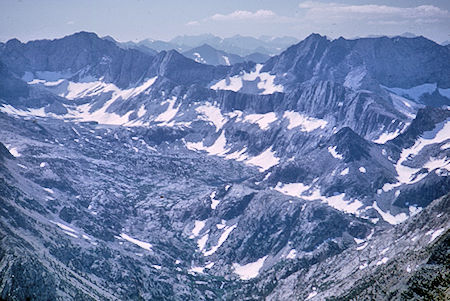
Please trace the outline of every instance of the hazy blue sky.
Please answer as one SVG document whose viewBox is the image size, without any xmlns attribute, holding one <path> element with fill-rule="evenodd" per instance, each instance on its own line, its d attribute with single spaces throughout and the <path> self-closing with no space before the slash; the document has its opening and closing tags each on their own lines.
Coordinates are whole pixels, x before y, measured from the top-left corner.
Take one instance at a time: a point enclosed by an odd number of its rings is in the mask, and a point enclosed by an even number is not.
<svg viewBox="0 0 450 301">
<path fill-rule="evenodd" d="M 288 35 L 302 38 L 314 31 L 334 38 L 340 36 L 349 37 L 384 34 L 391 35 L 409 32 L 426 36 L 439 42 L 450 39 L 450 0 L 420 1 L 422 0 L 369 1 L 353 0 L 311 1 L 277 0 L 202 0 L 151 0 L 101 0 L 97 1 L 79 0 L 0 0 L 0 40 L 5 41 L 14 37 L 24 40 L 61 37 L 82 30 L 95 32 L 101 36 L 110 35 L 120 41 L 135 40 L 150 38 L 167 40 L 177 35 L 211 33 L 224 37 L 238 34 L 255 36 L 268 35 L 279 36 Z"/>
</svg>

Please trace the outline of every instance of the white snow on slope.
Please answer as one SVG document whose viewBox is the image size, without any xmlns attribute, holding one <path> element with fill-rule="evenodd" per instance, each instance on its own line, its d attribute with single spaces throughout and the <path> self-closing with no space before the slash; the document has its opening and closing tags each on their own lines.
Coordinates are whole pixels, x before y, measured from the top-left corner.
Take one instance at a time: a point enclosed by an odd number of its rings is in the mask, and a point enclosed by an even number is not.
<svg viewBox="0 0 450 301">
<path fill-rule="evenodd" d="M 339 154 L 336 150 L 336 146 L 330 147 L 332 146 L 328 147 L 328 152 L 335 158 L 341 160 L 343 159 L 343 155 Z"/>
<path fill-rule="evenodd" d="M 209 237 L 209 234 L 205 234 L 205 235 L 201 237 L 201 238 L 197 240 L 197 244 L 200 251 L 204 251 L 202 250 L 204 249 Z"/>
<path fill-rule="evenodd" d="M 429 243 L 433 242 L 436 238 L 440 236 L 445 230 L 445 228 L 440 228 L 442 229 L 432 230 L 428 231 L 426 234 L 426 235 L 430 235 L 431 237 Z"/>
<path fill-rule="evenodd" d="M 194 223 L 194 228 L 192 230 L 192 236 L 191 234 L 190 238 L 193 238 L 199 235 L 200 231 L 204 228 L 206 222 L 204 221 L 195 220 Z"/>
<path fill-rule="evenodd" d="M 222 56 L 222 57 L 224 60 L 226 65 L 229 66 L 231 65 L 228 57 L 226 56 Z"/>
<path fill-rule="evenodd" d="M 270 128 L 269 124 L 277 120 L 277 115 L 273 112 L 269 112 L 271 113 L 261 114 L 250 114 L 245 116 L 244 121 L 247 122 L 257 124 L 262 130 L 266 130 Z"/>
<path fill-rule="evenodd" d="M 71 232 L 66 231 L 62 231 L 67 235 L 75 238 L 77 238 L 79 237 L 75 234 Z"/>
<path fill-rule="evenodd" d="M 327 124 L 327 121 L 307 116 L 297 112 L 293 111 L 285 111 L 283 117 L 284 118 L 288 119 L 289 123 L 287 129 L 290 130 L 297 127 L 300 127 L 300 130 L 304 132 L 310 132 L 320 128 L 324 129 Z"/>
<path fill-rule="evenodd" d="M 371 140 L 374 142 L 380 144 L 385 144 L 386 142 L 391 140 L 397 137 L 401 132 L 401 130 L 399 129 L 397 129 L 393 132 L 385 132 L 380 135 L 377 139 Z"/>
<path fill-rule="evenodd" d="M 163 105 L 167 103 L 168 105 L 166 111 L 157 116 L 154 121 L 159 122 L 166 124 L 175 117 L 178 112 L 180 106 L 174 108 L 174 105 L 176 101 L 176 97 L 175 96 L 170 99 L 168 99 L 164 102 L 160 103 Z"/>
<path fill-rule="evenodd" d="M 294 249 L 290 250 L 290 251 L 286 257 L 288 259 L 295 259 L 296 255 L 297 255 L 297 251 Z"/>
<path fill-rule="evenodd" d="M 140 118 L 146 114 L 147 112 L 145 108 L 145 105 L 141 105 L 137 113 L 138 118 Z"/>
<path fill-rule="evenodd" d="M 200 54 L 196 52 L 194 52 L 193 55 L 195 56 L 194 60 L 199 63 L 206 63 L 206 61 L 202 58 Z"/>
<path fill-rule="evenodd" d="M 440 148 L 441 150 L 445 150 L 449 148 L 450 148 L 450 142 L 443 144 L 443 146 L 442 144 Z"/>
<path fill-rule="evenodd" d="M 361 250 L 365 249 L 367 247 L 368 243 L 367 242 L 365 243 L 364 244 L 357 247 L 356 250 L 360 251 Z"/>
<path fill-rule="evenodd" d="M 397 180 L 401 183 L 410 184 L 415 183 L 419 181 L 427 175 L 425 173 L 420 175 L 415 178 L 413 176 L 422 168 L 413 168 L 403 165 L 403 162 L 407 161 L 409 158 L 414 156 L 420 153 L 425 146 L 437 143 L 442 143 L 449 139 L 450 139 L 450 119 L 449 119 L 436 125 L 435 129 L 424 133 L 420 138 L 418 138 L 413 146 L 407 149 L 403 149 L 400 155 L 400 157 L 395 166 L 398 175 Z M 439 167 L 436 163 L 429 163 L 431 167 L 435 168 Z M 443 166 L 447 165 L 446 159 L 442 161 Z"/>
<path fill-rule="evenodd" d="M 215 210 L 220 202 L 220 200 L 215 199 L 216 193 L 216 191 L 213 191 L 210 195 L 211 205 L 211 209 Z"/>
<path fill-rule="evenodd" d="M 227 121 L 227 120 L 222 114 L 220 108 L 217 107 L 208 102 L 207 102 L 203 105 L 199 106 L 195 109 L 198 113 L 203 114 L 198 118 L 201 120 L 209 121 L 209 122 L 213 123 L 216 128 L 216 131 L 219 131 Z"/>
<path fill-rule="evenodd" d="M 230 226 L 226 226 L 223 233 L 221 235 L 218 240 L 217 245 L 214 246 L 208 251 L 203 252 L 204 257 L 205 256 L 209 256 L 215 253 L 218 249 L 227 239 L 230 234 L 237 226 L 237 223 L 236 225 Z"/>
<path fill-rule="evenodd" d="M 261 258 L 254 262 L 243 265 L 241 265 L 237 263 L 233 263 L 233 265 L 234 273 L 238 274 L 241 279 L 244 280 L 248 280 L 254 278 L 258 276 L 259 272 L 263 265 L 267 257 L 268 256 L 265 256 Z"/>
<path fill-rule="evenodd" d="M 344 212 L 353 214 L 358 215 L 361 207 L 363 207 L 363 203 L 359 200 L 355 199 L 346 200 L 345 193 L 338 194 L 330 197 L 324 196 L 320 194 L 320 189 L 316 187 L 312 191 L 311 189 L 309 195 L 302 194 L 300 197 L 306 200 L 316 200 L 318 199 L 332 207 L 336 209 Z"/>
<path fill-rule="evenodd" d="M 5 144 L 5 146 L 8 150 L 12 156 L 16 157 L 20 157 L 22 155 L 18 152 L 17 147 L 13 147 L 9 144 Z"/>
<path fill-rule="evenodd" d="M 278 92 L 282 92 L 284 91 L 284 87 L 282 85 L 278 85 L 274 84 L 274 81 L 276 76 L 266 72 L 264 72 L 259 74 L 259 77 L 260 81 L 257 85 L 258 88 L 264 90 L 260 94 L 264 95 L 271 94 Z"/>
<path fill-rule="evenodd" d="M 222 130 L 221 134 L 219 136 L 212 145 L 208 147 L 204 145 L 204 141 L 198 142 L 186 142 L 185 144 L 188 149 L 198 151 L 205 151 L 210 155 L 224 156 L 224 155 L 230 150 L 226 149 L 227 140 L 226 142 L 225 131 L 226 130 Z"/>
<path fill-rule="evenodd" d="M 274 189 L 274 190 L 278 191 L 286 195 L 298 197 L 301 197 L 302 193 L 308 190 L 311 186 L 305 185 L 302 183 L 292 183 L 284 184 L 280 182 L 279 181 Z"/>
<path fill-rule="evenodd" d="M 375 201 L 372 206 L 381 216 L 385 221 L 393 225 L 395 225 L 401 223 L 407 219 L 408 217 L 408 215 L 404 213 L 401 213 L 397 215 L 393 215 L 389 212 L 385 212 L 381 210 L 378 206 L 377 202 Z"/>
<path fill-rule="evenodd" d="M 120 235 L 121 238 L 130 242 L 146 250 L 150 251 L 152 246 L 150 243 L 144 242 L 131 237 L 126 234 L 122 233 Z"/>
<path fill-rule="evenodd" d="M 62 229 L 63 230 L 74 233 L 77 233 L 77 231 L 70 227 L 58 222 L 51 221 L 51 223 L 55 224 L 56 225 Z"/>
<path fill-rule="evenodd" d="M 272 167 L 278 164 L 280 160 L 279 158 L 275 156 L 275 152 L 272 150 L 272 146 L 260 154 L 246 161 L 245 163 L 249 165 L 253 165 L 259 167 L 259 172 L 263 172 Z"/>
<path fill-rule="evenodd" d="M 225 159 L 230 160 L 243 161 L 248 159 L 248 155 L 246 154 L 247 150 L 247 148 L 245 147 L 241 149 L 241 150 L 230 153 L 225 156 Z"/>
<path fill-rule="evenodd" d="M 196 273 L 200 274 L 204 273 L 204 267 L 193 267 L 187 271 L 191 274 Z"/>
<path fill-rule="evenodd" d="M 242 78 L 238 76 L 234 76 L 232 77 L 228 77 L 224 79 L 219 81 L 215 84 L 210 87 L 211 89 L 216 90 L 230 90 L 236 92 L 237 92 L 243 87 Z"/>
<path fill-rule="evenodd" d="M 69 108 L 69 113 L 63 116 L 57 116 L 60 118 L 72 118 L 84 121 L 96 121 L 102 124 L 122 125 L 129 122 L 129 116 L 132 112 L 132 110 L 121 116 L 115 113 L 111 113 L 107 112 L 108 108 L 118 99 L 126 100 L 136 96 L 144 92 L 148 94 L 148 89 L 153 85 L 157 78 L 157 76 L 144 81 L 141 85 L 127 89 L 121 89 L 113 84 L 104 82 L 100 80 L 80 82 L 71 82 L 66 80 L 53 82 L 46 82 L 45 87 L 54 93 L 71 100 L 79 98 L 99 96 L 101 94 L 111 93 L 110 99 L 106 101 L 101 108 L 91 113 L 92 103 L 81 105 L 74 108 Z M 29 115 L 45 117 L 44 107 L 39 109 L 30 110 Z M 34 84 L 42 84 L 42 81 L 37 82 L 33 81 Z M 17 112 L 11 113 L 22 114 L 25 112 Z"/>
<path fill-rule="evenodd" d="M 362 173 L 366 173 L 366 168 L 364 167 L 359 167 L 359 171 Z"/>
<path fill-rule="evenodd" d="M 106 83 L 102 81 L 78 82 L 67 82 L 67 87 L 66 91 L 61 91 L 58 95 L 68 99 L 72 100 L 76 98 L 89 97 L 101 94 L 101 93 L 112 92 L 112 99 L 117 100 L 115 99 L 121 98 L 124 100 L 134 97 L 140 94 L 149 88 L 153 85 L 157 78 L 158 77 L 154 77 L 144 81 L 141 85 L 127 89 L 121 89 L 115 85 L 111 83 Z"/>
<path fill-rule="evenodd" d="M 450 158 L 445 156 L 446 157 L 440 158 L 438 158 L 430 157 L 429 161 L 424 164 L 423 167 L 428 169 L 430 171 L 437 169 L 444 169 L 448 171 L 450 171 Z"/>
<path fill-rule="evenodd" d="M 317 291 L 313 290 L 315 291 L 312 291 L 312 292 L 308 294 L 307 298 L 304 300 L 308 300 L 314 297 L 318 294 Z"/>
<path fill-rule="evenodd" d="M 346 200 L 345 192 L 343 193 L 328 197 L 320 194 L 320 189 L 316 187 L 313 189 L 311 189 L 312 185 L 310 186 L 305 185 L 302 183 L 295 183 L 283 184 L 279 182 L 274 189 L 286 195 L 298 197 L 307 200 L 319 200 L 340 211 L 353 214 L 358 215 L 361 207 L 363 207 L 363 203 L 359 200 L 355 199 Z M 306 193 L 309 191 L 309 194 Z"/>
<path fill-rule="evenodd" d="M 349 201 L 345 200 L 345 193 L 342 193 L 337 195 L 329 197 L 322 197 L 322 200 L 330 206 L 338 210 L 349 213 L 357 214 L 359 210 L 363 205 L 363 203 L 356 199 L 352 200 Z"/>
<path fill-rule="evenodd" d="M 340 175 L 344 176 L 348 174 L 349 172 L 349 167 L 346 168 L 342 171 L 341 171 Z"/>
<path fill-rule="evenodd" d="M 1 111 L 8 114 L 13 115 L 24 117 L 46 117 L 47 115 L 44 108 L 35 109 L 31 109 L 29 108 L 26 110 L 17 109 L 11 105 L 3 104 L 0 107 L 0 111 Z"/>
<path fill-rule="evenodd" d="M 377 266 L 382 264 L 386 264 L 388 262 L 389 258 L 388 257 L 384 257 L 376 263 Z"/>
<path fill-rule="evenodd" d="M 54 191 L 52 189 L 43 187 L 43 191 L 44 190 L 49 193 L 52 194 L 54 194 Z"/>
<path fill-rule="evenodd" d="M 259 94 L 272 94 L 276 92 L 283 92 L 284 88 L 282 85 L 278 85 L 274 84 L 275 78 L 277 76 L 271 74 L 267 72 L 261 72 L 263 65 L 258 63 L 255 67 L 255 70 L 249 73 L 245 72 L 241 74 L 226 78 L 219 81 L 210 87 L 211 89 L 218 90 L 230 90 L 236 92 L 242 89 L 243 85 L 243 81 L 250 82 L 257 81 L 257 88 L 263 91 Z"/>
</svg>

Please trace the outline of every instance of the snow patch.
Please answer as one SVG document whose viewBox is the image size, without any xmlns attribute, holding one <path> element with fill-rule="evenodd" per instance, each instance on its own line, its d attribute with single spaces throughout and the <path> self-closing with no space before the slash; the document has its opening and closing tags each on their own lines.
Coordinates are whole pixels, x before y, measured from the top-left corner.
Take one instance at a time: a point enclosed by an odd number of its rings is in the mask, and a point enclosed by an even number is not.
<svg viewBox="0 0 450 301">
<path fill-rule="evenodd" d="M 404 222 L 408 217 L 408 215 L 404 213 L 401 213 L 397 215 L 393 215 L 389 212 L 385 212 L 381 210 L 378 206 L 376 201 L 375 201 L 372 206 L 380 215 L 385 221 L 393 225 L 395 225 Z"/>
<path fill-rule="evenodd" d="M 277 85 L 274 83 L 276 76 L 271 74 L 267 72 L 261 72 L 263 65 L 261 64 L 257 64 L 254 71 L 249 72 L 251 73 L 246 72 L 230 77 L 228 77 L 219 81 L 210 87 L 211 89 L 216 90 L 229 90 L 237 92 L 243 88 L 244 82 L 257 82 L 257 88 L 263 91 L 259 94 L 272 94 L 278 92 L 283 92 L 285 88 L 281 85 Z"/>
<path fill-rule="evenodd" d="M 216 193 L 216 191 L 213 191 L 210 196 L 211 204 L 211 209 L 215 210 L 216 208 L 220 202 L 220 200 L 215 199 Z"/>
<path fill-rule="evenodd" d="M 54 191 L 52 189 L 43 187 L 43 191 L 44 190 L 49 193 L 52 194 L 54 194 Z"/>
<path fill-rule="evenodd" d="M 357 247 L 356 250 L 360 251 L 361 250 L 365 249 L 368 245 L 367 241 L 365 244 L 364 242 L 364 244 Z"/>
<path fill-rule="evenodd" d="M 230 90 L 236 92 L 238 92 L 243 86 L 242 78 L 238 76 L 234 76 L 232 77 L 228 77 L 219 81 L 215 84 L 210 87 L 211 89 L 216 90 Z"/>
<path fill-rule="evenodd" d="M 220 130 L 227 121 L 227 120 L 222 114 L 220 108 L 217 107 L 208 102 L 204 105 L 200 106 L 198 106 L 195 110 L 202 115 L 198 118 L 201 120 L 209 121 L 209 122 L 213 123 L 216 128 L 216 132 Z"/>
<path fill-rule="evenodd" d="M 5 144 L 5 146 L 8 150 L 12 156 L 16 157 L 20 157 L 22 155 L 18 152 L 17 147 L 13 147 L 9 144 Z"/>
<path fill-rule="evenodd" d="M 187 271 L 192 274 L 195 273 L 201 274 L 204 273 L 204 267 L 193 267 Z"/>
<path fill-rule="evenodd" d="M 406 184 L 410 184 L 415 183 L 421 180 L 427 174 L 422 174 L 414 178 L 414 175 L 422 168 L 412 168 L 401 164 L 406 161 L 410 158 L 420 153 L 420 152 L 425 146 L 433 144 L 441 143 L 449 139 L 450 127 L 450 119 L 447 120 L 436 125 L 434 129 L 430 131 L 423 133 L 421 137 L 416 140 L 415 144 L 411 147 L 407 149 L 403 149 L 400 155 L 400 157 L 395 166 L 398 175 L 397 180 L 402 183 Z M 430 163 L 430 167 L 437 168 L 443 166 L 438 166 L 437 162 L 433 162 L 435 163 Z M 445 160 L 441 162 L 444 166 L 448 164 Z"/>
<path fill-rule="evenodd" d="M 234 273 L 238 274 L 241 279 L 244 280 L 248 280 L 257 277 L 259 274 L 259 272 L 268 256 L 267 255 L 263 257 L 254 262 L 243 265 L 241 265 L 237 263 L 233 263 L 233 265 Z"/>
<path fill-rule="evenodd" d="M 336 209 L 344 212 L 356 214 L 359 212 L 359 208 L 363 207 L 363 203 L 356 199 L 348 201 L 345 200 L 345 193 L 342 193 L 337 195 L 329 197 L 322 197 L 323 202 L 327 203 L 330 206 Z"/>
<path fill-rule="evenodd" d="M 58 222 L 51 221 L 51 223 L 55 224 L 56 225 L 63 230 L 69 232 L 74 233 L 78 233 L 77 231 L 70 227 Z"/>
<path fill-rule="evenodd" d="M 231 65 L 228 57 L 226 56 L 222 56 L 222 57 L 224 60 L 226 65 L 229 66 Z"/>
<path fill-rule="evenodd" d="M 227 239 L 230 234 L 237 226 L 237 223 L 236 225 L 225 227 L 224 231 L 219 238 L 217 245 L 212 247 L 209 251 L 207 251 L 203 252 L 204 256 L 209 256 L 215 253 L 218 249 Z"/>
<path fill-rule="evenodd" d="M 250 114 L 246 116 L 245 115 L 244 121 L 247 122 L 257 124 L 262 130 L 266 130 L 270 128 L 269 124 L 277 120 L 277 115 L 273 112 L 269 112 L 271 113 L 261 114 Z"/>
<path fill-rule="evenodd" d="M 221 133 L 219 136 L 216 140 L 211 146 L 207 147 L 205 146 L 203 142 L 188 142 L 185 144 L 188 149 L 198 151 L 205 151 L 210 155 L 224 156 L 229 150 L 225 148 L 227 143 L 224 130 L 223 129 Z"/>
<path fill-rule="evenodd" d="M 194 228 L 192 230 L 192 235 L 190 237 L 191 239 L 198 236 L 200 232 L 204 227 L 206 222 L 205 220 L 201 221 L 199 220 L 195 220 L 194 223 Z"/>
<path fill-rule="evenodd" d="M 441 150 L 445 150 L 449 148 L 450 148 L 450 142 L 443 144 L 440 148 Z"/>
<path fill-rule="evenodd" d="M 253 165 L 259 167 L 259 172 L 263 172 L 272 167 L 278 164 L 280 160 L 279 158 L 275 156 L 275 152 L 272 150 L 272 146 L 263 152 L 256 156 L 250 159 L 245 162 L 247 165 Z"/>
<path fill-rule="evenodd" d="M 387 263 L 389 259 L 388 257 L 384 257 L 376 263 L 377 266 L 383 264 Z"/>
<path fill-rule="evenodd" d="M 308 294 L 307 298 L 304 300 L 308 300 L 314 297 L 318 294 L 316 290 L 313 290 L 312 292 Z"/>
<path fill-rule="evenodd" d="M 294 111 L 285 111 L 283 115 L 283 118 L 288 119 L 289 123 L 287 129 L 290 130 L 300 126 L 300 130 L 304 132 L 311 132 L 319 128 L 323 128 L 327 125 L 327 121 L 321 119 L 313 118 Z"/>
<path fill-rule="evenodd" d="M 339 154 L 336 150 L 336 146 L 331 147 L 330 145 L 328 148 L 328 152 L 335 158 L 341 160 L 343 159 L 343 155 Z"/>
<path fill-rule="evenodd" d="M 164 102 L 160 103 L 163 104 L 169 103 L 168 104 L 166 111 L 157 116 L 154 120 L 156 122 L 162 122 L 164 126 L 166 124 L 175 117 L 179 110 L 180 106 L 174 108 L 174 105 L 176 101 L 176 97 L 175 96 L 170 99 L 168 99 Z"/>
<path fill-rule="evenodd" d="M 397 137 L 401 132 L 401 130 L 399 129 L 397 129 L 393 132 L 389 132 L 391 133 L 386 132 L 382 133 L 377 139 L 371 140 L 375 143 L 381 144 L 385 144 L 386 142 L 391 140 Z"/>
<path fill-rule="evenodd" d="M 296 255 L 297 255 L 297 251 L 294 249 L 290 250 L 290 251 L 286 257 L 288 259 L 295 259 Z"/>
<path fill-rule="evenodd" d="M 292 183 L 284 184 L 280 182 L 279 181 L 274 189 L 274 190 L 278 191 L 286 195 L 297 197 L 301 197 L 302 193 L 303 193 L 308 190 L 312 186 L 305 185 L 302 183 Z"/>
<path fill-rule="evenodd" d="M 204 251 L 202 250 L 204 249 L 206 244 L 209 237 L 209 234 L 206 234 L 203 236 L 198 240 L 197 239 L 197 244 L 200 251 Z"/>
<path fill-rule="evenodd" d="M 340 175 L 344 176 L 348 174 L 349 172 L 349 168 L 348 167 L 346 168 L 342 171 L 341 171 Z"/>
<path fill-rule="evenodd" d="M 152 245 L 149 243 L 141 241 L 131 237 L 124 233 L 121 233 L 120 236 L 121 238 L 130 242 L 146 250 L 151 251 Z"/>
<path fill-rule="evenodd" d="M 232 153 L 227 154 L 225 157 L 225 159 L 230 160 L 230 159 L 238 161 L 243 161 L 247 159 L 248 159 L 248 155 L 245 154 L 247 150 L 247 149 L 245 146 L 244 148 L 238 151 L 236 151 Z"/>
<path fill-rule="evenodd" d="M 433 242 L 436 238 L 440 236 L 445 230 L 445 228 L 440 228 L 442 229 L 432 230 L 429 231 L 425 234 L 427 235 L 431 235 L 431 237 L 429 243 Z"/>
</svg>

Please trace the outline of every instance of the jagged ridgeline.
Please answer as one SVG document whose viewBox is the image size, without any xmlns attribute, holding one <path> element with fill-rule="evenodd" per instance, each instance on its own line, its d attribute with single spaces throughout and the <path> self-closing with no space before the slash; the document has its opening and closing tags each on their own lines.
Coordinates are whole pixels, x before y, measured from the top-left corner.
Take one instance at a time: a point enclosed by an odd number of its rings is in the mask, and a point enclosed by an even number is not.
<svg viewBox="0 0 450 301">
<path fill-rule="evenodd" d="M 60 39 L 23 42 L 13 39 L 0 46 L 0 300 L 445 300 L 449 297 L 450 103 L 450 49 L 423 38 L 392 37 L 330 40 L 316 33 L 270 58 L 265 54 L 235 55 L 204 45 L 183 51 L 152 49 L 144 45 L 129 47 L 92 33 L 82 32 Z"/>
</svg>

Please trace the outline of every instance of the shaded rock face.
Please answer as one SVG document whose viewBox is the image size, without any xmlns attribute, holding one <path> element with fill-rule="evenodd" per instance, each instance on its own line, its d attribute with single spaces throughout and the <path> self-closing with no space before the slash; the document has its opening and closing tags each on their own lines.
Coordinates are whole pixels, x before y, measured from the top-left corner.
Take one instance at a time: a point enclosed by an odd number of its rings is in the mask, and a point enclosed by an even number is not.
<svg viewBox="0 0 450 301">
<path fill-rule="evenodd" d="M 373 79 L 386 86 L 408 88 L 419 85 L 426 82 L 431 83 L 436 83 L 443 88 L 450 88 L 450 76 L 444 71 L 449 69 L 449 54 L 446 48 L 422 37 L 412 38 L 397 37 L 393 38 L 367 38 L 352 40 L 348 40 L 341 38 L 331 41 L 325 37 L 317 34 L 312 34 L 303 41 L 289 48 L 279 56 L 275 56 L 266 63 L 263 70 L 268 70 L 280 74 L 288 72 L 295 76 L 295 82 L 301 82 L 316 78 L 325 78 L 343 83 L 349 73 L 359 67 Z"/>
<path fill-rule="evenodd" d="M 0 249 L 0 295 L 2 299 L 111 300 L 307 300 L 377 298 L 381 299 L 441 297 L 449 268 L 442 262 L 449 228 L 448 211 L 450 139 L 449 133 L 448 50 L 424 38 L 329 39 L 315 34 L 264 63 L 247 62 L 215 66 L 196 62 L 173 50 L 156 53 L 125 46 L 84 31 L 61 39 L 23 43 L 13 39 L 0 47 Z M 424 60 L 434 61 L 425 67 L 417 67 Z"/>
</svg>

